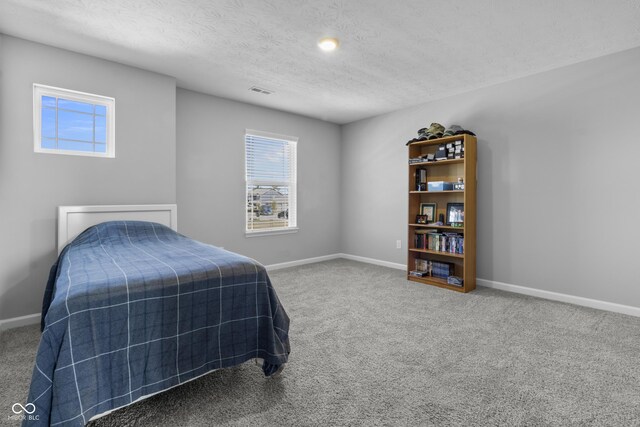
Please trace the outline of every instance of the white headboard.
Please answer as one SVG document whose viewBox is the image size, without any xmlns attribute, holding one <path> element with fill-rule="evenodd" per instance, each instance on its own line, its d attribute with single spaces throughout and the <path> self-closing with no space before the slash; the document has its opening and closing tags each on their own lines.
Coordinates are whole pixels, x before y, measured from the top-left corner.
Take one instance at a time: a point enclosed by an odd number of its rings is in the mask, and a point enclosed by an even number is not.
<svg viewBox="0 0 640 427">
<path fill-rule="evenodd" d="M 149 221 L 165 225 L 177 231 L 177 204 L 156 204 L 154 205 L 114 205 L 92 206 L 58 206 L 58 234 L 57 245 L 59 254 L 68 243 L 89 227 L 103 222 L 116 220 Z"/>
</svg>

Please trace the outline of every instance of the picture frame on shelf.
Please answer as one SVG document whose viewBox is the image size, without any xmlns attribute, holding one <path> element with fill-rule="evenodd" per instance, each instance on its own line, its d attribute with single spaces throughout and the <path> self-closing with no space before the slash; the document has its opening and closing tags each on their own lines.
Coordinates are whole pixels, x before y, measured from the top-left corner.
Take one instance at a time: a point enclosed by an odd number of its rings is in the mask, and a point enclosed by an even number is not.
<svg viewBox="0 0 640 427">
<path fill-rule="evenodd" d="M 416 224 L 427 224 L 427 216 L 425 215 L 417 215 L 416 218 Z"/>
<path fill-rule="evenodd" d="M 437 204 L 435 203 L 420 203 L 420 215 L 425 216 L 427 217 L 426 224 L 431 223 L 436 221 L 436 210 Z"/>
<path fill-rule="evenodd" d="M 451 226 L 458 226 L 462 227 L 464 224 L 464 203 L 447 203 L 447 207 L 445 219 L 446 219 L 446 225 Z"/>
</svg>

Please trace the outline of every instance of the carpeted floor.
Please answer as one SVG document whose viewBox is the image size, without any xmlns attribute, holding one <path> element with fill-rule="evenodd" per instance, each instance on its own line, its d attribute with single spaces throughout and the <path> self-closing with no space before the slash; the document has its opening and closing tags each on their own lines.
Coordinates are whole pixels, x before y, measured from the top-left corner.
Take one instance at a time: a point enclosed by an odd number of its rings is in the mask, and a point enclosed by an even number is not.
<svg viewBox="0 0 640 427">
<path fill-rule="evenodd" d="M 153 425 L 162 426 L 211 425 L 237 426 L 428 425 L 452 425 L 479 426 L 600 425 L 623 426 L 640 425 L 640 318 L 626 316 L 482 288 L 466 295 L 406 281 L 401 271 L 344 260 L 338 260 L 270 272 L 271 279 L 291 319 L 291 358 L 280 378 L 264 379 L 259 368 L 251 363 L 214 373 L 96 420 L 95 426 Z M 0 420 L 5 424 L 12 403 L 25 401 L 39 335 L 37 325 L 5 331 L 0 337 Z"/>
</svg>

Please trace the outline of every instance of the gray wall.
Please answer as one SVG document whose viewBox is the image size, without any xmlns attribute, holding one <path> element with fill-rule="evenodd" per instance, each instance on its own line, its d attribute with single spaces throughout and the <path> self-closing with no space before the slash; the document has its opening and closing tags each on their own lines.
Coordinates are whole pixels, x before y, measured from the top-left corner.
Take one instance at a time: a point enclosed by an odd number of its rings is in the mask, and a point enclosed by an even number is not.
<svg viewBox="0 0 640 427">
<path fill-rule="evenodd" d="M 48 271 L 56 256 L 56 209 L 58 205 L 99 204 L 174 203 L 176 199 L 175 128 L 175 79 L 107 61 L 6 36 L 0 36 L 0 234 L 0 320 L 39 312 Z M 114 97 L 116 101 L 116 159 L 107 159 L 34 153 L 32 125 L 32 83 L 38 83 Z"/>
<path fill-rule="evenodd" d="M 341 252 L 399 263 L 406 262 L 406 143 L 417 129 L 435 121 L 446 124 L 457 123 L 475 130 L 479 136 L 479 172 L 478 277 L 487 279 L 640 307 L 640 288 L 633 264 L 640 233 L 633 216 L 640 204 L 635 187 L 640 171 L 636 164 L 640 149 L 635 137 L 640 95 L 640 48 L 339 127 L 326 122 L 178 89 L 173 78 L 83 55 L 0 35 L 0 236 L 0 320 L 38 312 L 49 267 L 55 259 L 56 206 L 67 204 L 179 203 L 179 230 L 194 238 L 254 257 L 266 265 Z M 299 233 L 246 239 L 244 232 L 244 129 L 249 128 L 299 137 Z M 116 159 L 34 154 L 32 135 L 32 86 L 34 82 L 116 97 Z M 394 248 L 397 238 L 403 241 L 403 249 Z"/>
<path fill-rule="evenodd" d="M 478 171 L 478 243 L 477 271 L 480 278 L 640 307 L 640 280 L 637 273 L 640 233 L 636 217 L 640 204 L 638 194 L 640 147 L 637 136 L 640 113 L 640 48 L 613 55 L 349 124 L 342 128 L 342 191 L 341 196 L 342 252 L 399 263 L 406 263 L 406 251 L 395 249 L 395 239 L 402 239 L 406 248 L 407 186 L 406 141 L 415 135 L 416 130 L 433 122 L 462 125 L 475 131 L 479 138 Z"/>
<path fill-rule="evenodd" d="M 180 233 L 252 257 L 265 265 L 331 254 L 339 252 L 340 238 L 339 204 L 340 200 L 340 127 L 330 123 L 189 91 L 177 89 L 177 178 Z M 244 136 L 246 128 L 298 137 L 298 232 L 293 234 L 254 237 L 248 238 L 244 235 L 246 202 L 244 175 Z"/>
</svg>

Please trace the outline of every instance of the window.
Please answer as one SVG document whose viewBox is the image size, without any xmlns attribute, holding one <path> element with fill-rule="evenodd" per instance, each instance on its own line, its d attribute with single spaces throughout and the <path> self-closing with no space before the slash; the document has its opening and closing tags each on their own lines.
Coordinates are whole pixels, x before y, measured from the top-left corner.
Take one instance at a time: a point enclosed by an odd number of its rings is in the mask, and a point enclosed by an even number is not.
<svg viewBox="0 0 640 427">
<path fill-rule="evenodd" d="M 112 98 L 69 90 L 34 84 L 34 152 L 105 157 L 115 158 L 115 100 Z"/>
<path fill-rule="evenodd" d="M 246 232 L 248 236 L 287 232 L 293 232 L 297 231 L 296 198 L 297 164 L 296 146 L 298 138 L 271 134 L 252 130 L 247 130 L 245 137 L 246 176 Z"/>
</svg>

